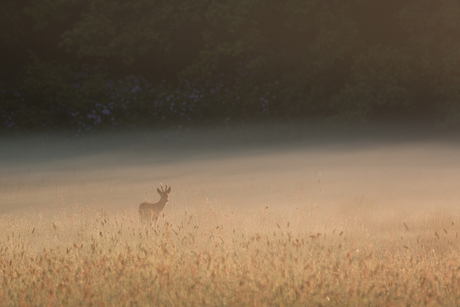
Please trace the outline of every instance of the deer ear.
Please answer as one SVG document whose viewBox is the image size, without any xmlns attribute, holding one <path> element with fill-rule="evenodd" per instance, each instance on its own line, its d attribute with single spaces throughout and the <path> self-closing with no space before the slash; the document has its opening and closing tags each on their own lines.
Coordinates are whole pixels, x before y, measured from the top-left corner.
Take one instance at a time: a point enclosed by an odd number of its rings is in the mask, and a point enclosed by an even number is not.
<svg viewBox="0 0 460 307">
<path fill-rule="evenodd" d="M 157 191 L 160 195 L 161 193 L 161 192 L 159 188 L 157 188 Z"/>
<path fill-rule="evenodd" d="M 166 192 L 169 194 L 171 192 L 171 188 L 170 186 Z"/>
</svg>

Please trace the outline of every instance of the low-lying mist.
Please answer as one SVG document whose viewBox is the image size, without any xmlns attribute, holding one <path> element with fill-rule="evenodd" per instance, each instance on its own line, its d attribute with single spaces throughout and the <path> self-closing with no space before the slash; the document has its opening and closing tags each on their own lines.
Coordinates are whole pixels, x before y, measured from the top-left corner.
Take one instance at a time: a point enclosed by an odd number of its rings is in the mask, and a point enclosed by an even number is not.
<svg viewBox="0 0 460 307">
<path fill-rule="evenodd" d="M 296 210 L 320 212 L 326 220 L 330 215 L 351 216 L 360 214 L 369 225 L 388 225 L 402 227 L 402 222 L 424 214 L 440 213 L 451 214 L 458 211 L 460 172 L 460 149 L 454 137 L 440 137 L 441 133 L 431 132 L 427 129 L 383 126 L 364 129 L 352 128 L 341 130 L 293 126 L 259 126 L 230 129 L 216 129 L 189 131 L 169 131 L 154 133 L 125 133 L 100 135 L 79 139 L 63 135 L 32 136 L 20 138 L 3 137 L 0 155 L 0 214 L 12 214 L 32 212 L 52 215 L 73 206 L 83 207 L 103 205 L 115 213 L 122 208 L 135 208 L 145 200 L 153 202 L 159 199 L 156 189 L 162 183 L 172 186 L 170 201 L 163 212 L 165 223 L 169 215 L 206 208 L 243 212 L 261 212 L 267 209 L 294 215 Z"/>
</svg>

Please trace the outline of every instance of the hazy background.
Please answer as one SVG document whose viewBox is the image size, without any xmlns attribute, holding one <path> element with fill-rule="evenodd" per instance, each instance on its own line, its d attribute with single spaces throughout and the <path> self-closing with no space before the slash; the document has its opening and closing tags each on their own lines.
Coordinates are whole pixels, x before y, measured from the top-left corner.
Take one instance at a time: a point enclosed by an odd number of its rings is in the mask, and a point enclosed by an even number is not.
<svg viewBox="0 0 460 307">
<path fill-rule="evenodd" d="M 155 189 L 162 183 L 172 186 L 170 201 L 164 211 L 166 222 L 171 215 L 200 210 L 222 210 L 244 214 L 271 212 L 283 212 L 295 218 L 296 210 L 304 212 L 320 212 L 323 218 L 333 215 L 347 217 L 361 216 L 364 222 L 402 227 L 402 222 L 428 214 L 449 214 L 458 211 L 460 175 L 460 149 L 456 138 L 429 131 L 420 126 L 412 130 L 407 127 L 388 126 L 322 130 L 318 128 L 292 125 L 283 127 L 249 126 L 237 130 L 219 129 L 190 131 L 186 133 L 167 131 L 156 133 L 99 135 L 82 139 L 59 135 L 41 135 L 18 138 L 2 137 L 0 156 L 0 214 L 38 213 L 52 215 L 77 207 L 104 206 L 115 213 L 127 208 L 134 211 L 143 200 L 156 201 L 160 198 Z"/>
</svg>

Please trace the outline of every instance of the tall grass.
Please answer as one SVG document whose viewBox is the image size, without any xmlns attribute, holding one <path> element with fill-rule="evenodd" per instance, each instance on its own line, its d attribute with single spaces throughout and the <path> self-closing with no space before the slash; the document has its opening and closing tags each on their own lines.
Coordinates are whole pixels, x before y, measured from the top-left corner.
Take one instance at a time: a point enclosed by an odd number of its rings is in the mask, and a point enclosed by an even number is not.
<svg viewBox="0 0 460 307">
<path fill-rule="evenodd" d="M 139 222 L 136 207 L 109 211 L 100 206 L 95 209 L 73 207 L 52 218 L 45 218 L 40 213 L 13 216 L 5 215 L 0 217 L 0 306 L 197 306 L 383 306 L 460 305 L 460 286 L 459 227 L 454 216 L 443 214 L 426 216 L 420 215 L 388 229 L 373 227 L 358 215 L 328 217 L 317 210 L 303 211 L 297 209 L 289 212 L 273 211 L 269 208 L 251 211 L 238 212 L 227 209 L 217 211 L 210 206 L 191 211 L 169 209 L 160 219 L 158 229 L 147 228 Z"/>
</svg>

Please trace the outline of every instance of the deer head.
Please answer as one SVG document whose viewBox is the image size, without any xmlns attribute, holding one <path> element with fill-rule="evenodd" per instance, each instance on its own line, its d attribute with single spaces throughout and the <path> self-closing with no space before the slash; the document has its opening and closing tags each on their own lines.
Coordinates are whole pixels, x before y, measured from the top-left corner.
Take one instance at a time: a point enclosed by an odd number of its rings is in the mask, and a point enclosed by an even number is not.
<svg viewBox="0 0 460 307">
<path fill-rule="evenodd" d="M 168 187 L 166 184 L 164 188 L 162 184 L 161 185 L 161 190 L 157 188 L 157 191 L 161 197 L 161 200 L 167 202 L 169 199 L 169 195 L 171 191 L 171 187 L 168 188 Z"/>
</svg>

